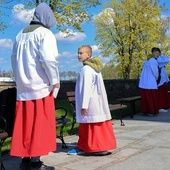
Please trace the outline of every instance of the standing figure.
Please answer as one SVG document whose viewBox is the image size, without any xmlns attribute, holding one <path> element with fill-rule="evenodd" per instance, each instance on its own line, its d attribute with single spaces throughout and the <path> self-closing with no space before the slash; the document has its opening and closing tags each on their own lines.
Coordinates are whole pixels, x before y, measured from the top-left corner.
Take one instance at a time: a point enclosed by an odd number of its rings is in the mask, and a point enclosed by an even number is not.
<svg viewBox="0 0 170 170">
<path fill-rule="evenodd" d="M 168 57 L 161 54 L 161 49 L 160 51 L 160 55 L 157 60 L 158 61 L 158 65 L 160 70 L 160 74 L 161 76 L 160 81 L 158 85 L 158 95 L 159 103 L 158 101 L 159 108 L 159 112 L 168 112 L 169 105 L 169 101 L 168 90 L 167 83 L 169 82 L 169 78 L 166 70 L 166 66 L 170 61 L 170 59 Z"/>
<path fill-rule="evenodd" d="M 89 154 L 102 155 L 107 155 L 112 153 L 108 151 L 116 148 L 116 140 L 113 129 L 111 121 L 111 116 L 108 104 L 107 96 L 101 72 L 103 66 L 99 57 L 91 58 L 92 52 L 92 48 L 88 45 L 82 45 L 78 50 L 78 58 L 80 62 L 83 62 L 83 67 L 80 72 L 76 83 L 75 95 L 76 99 L 76 120 L 79 124 L 78 133 L 79 137 L 77 147 L 73 149 L 68 152 L 69 155 L 74 155 L 78 154 L 82 151 Z"/>
<path fill-rule="evenodd" d="M 139 87 L 141 90 L 141 104 L 140 109 L 142 114 L 152 116 L 154 115 L 158 115 L 159 114 L 158 97 L 158 84 L 157 86 L 159 79 L 159 74 L 157 58 L 159 57 L 159 50 L 155 47 L 151 49 L 153 57 L 143 63 L 143 66 L 139 82 Z"/>
<path fill-rule="evenodd" d="M 17 93 L 16 100 L 16 108 L 14 128 L 12 138 L 10 154 L 14 156 L 22 157 L 22 161 L 20 165 L 20 170 L 53 170 L 55 167 L 48 166 L 43 164 L 40 160 L 40 156 L 45 155 L 52 151 L 56 151 L 56 131 L 55 114 L 54 95 L 59 88 L 60 83 L 59 78 L 57 57 L 58 53 L 55 36 L 50 30 L 56 23 L 56 20 L 54 16 L 52 11 L 48 5 L 44 3 L 41 3 L 36 7 L 33 18 L 29 26 L 20 31 L 16 37 L 13 47 L 13 50 L 11 58 L 12 66 L 16 83 Z"/>
</svg>

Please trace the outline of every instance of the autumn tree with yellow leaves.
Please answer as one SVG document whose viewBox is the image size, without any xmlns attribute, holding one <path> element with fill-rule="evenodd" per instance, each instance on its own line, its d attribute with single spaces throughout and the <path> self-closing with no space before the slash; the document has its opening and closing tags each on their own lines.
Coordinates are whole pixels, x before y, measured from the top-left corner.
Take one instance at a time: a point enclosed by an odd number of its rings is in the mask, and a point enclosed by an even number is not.
<svg viewBox="0 0 170 170">
<path fill-rule="evenodd" d="M 96 28 L 96 35 L 95 39 L 99 46 L 102 52 L 103 56 L 113 56 L 112 62 L 116 65 L 117 70 L 118 74 L 118 78 L 130 79 L 131 78 L 138 78 L 140 74 L 143 61 L 147 59 L 148 56 L 151 52 L 151 48 L 158 45 L 161 40 L 161 24 L 162 26 L 161 19 L 161 12 L 162 8 L 158 5 L 158 1 L 156 0 L 111 0 L 109 4 L 105 8 L 95 19 L 94 21 Z"/>
</svg>

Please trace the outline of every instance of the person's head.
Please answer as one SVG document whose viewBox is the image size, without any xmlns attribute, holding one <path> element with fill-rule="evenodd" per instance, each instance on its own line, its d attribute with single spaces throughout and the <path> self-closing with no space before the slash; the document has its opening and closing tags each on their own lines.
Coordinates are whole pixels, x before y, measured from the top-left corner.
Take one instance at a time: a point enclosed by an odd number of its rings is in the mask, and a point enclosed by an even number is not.
<svg viewBox="0 0 170 170">
<path fill-rule="evenodd" d="M 151 51 L 154 58 L 158 58 L 160 56 L 161 52 L 161 50 L 159 48 L 155 47 L 153 47 Z"/>
<path fill-rule="evenodd" d="M 91 46 L 87 45 L 82 45 L 82 46 L 78 48 L 78 57 L 79 61 L 83 62 L 90 58 L 91 58 L 92 54 L 92 50 Z"/>
<path fill-rule="evenodd" d="M 56 24 L 56 20 L 55 16 L 54 16 L 52 11 L 50 7 L 45 3 L 40 3 L 36 8 L 34 12 L 33 20 L 31 21 L 39 22 L 45 26 L 45 27 L 50 29 L 51 28 Z"/>
</svg>

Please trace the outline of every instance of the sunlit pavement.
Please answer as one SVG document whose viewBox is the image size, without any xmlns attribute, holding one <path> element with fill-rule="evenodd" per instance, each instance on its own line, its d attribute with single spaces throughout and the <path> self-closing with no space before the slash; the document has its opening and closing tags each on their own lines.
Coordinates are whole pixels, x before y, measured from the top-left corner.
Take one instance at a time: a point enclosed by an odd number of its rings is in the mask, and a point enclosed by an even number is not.
<svg viewBox="0 0 170 170">
<path fill-rule="evenodd" d="M 105 156 L 82 156 L 78 155 L 74 156 L 70 155 L 67 155 L 67 151 L 75 147 L 78 139 L 76 135 L 68 136 L 64 137 L 69 149 L 61 149 L 61 143 L 59 139 L 57 139 L 57 145 L 58 149 L 55 153 L 51 153 L 47 156 L 43 156 L 41 159 L 45 164 L 49 165 L 54 166 L 56 170 L 169 170 L 170 168 L 170 110 L 166 113 L 161 113 L 157 116 L 150 117 L 148 116 L 144 116 L 139 113 L 134 115 L 134 118 L 127 117 L 123 119 L 125 126 L 120 126 L 120 120 L 113 120 L 113 125 L 115 133 L 117 140 L 117 149 L 113 150 L 111 155 Z M 3 156 L 3 162 L 6 170 L 19 170 L 20 158 L 11 157 L 8 155 Z"/>
</svg>

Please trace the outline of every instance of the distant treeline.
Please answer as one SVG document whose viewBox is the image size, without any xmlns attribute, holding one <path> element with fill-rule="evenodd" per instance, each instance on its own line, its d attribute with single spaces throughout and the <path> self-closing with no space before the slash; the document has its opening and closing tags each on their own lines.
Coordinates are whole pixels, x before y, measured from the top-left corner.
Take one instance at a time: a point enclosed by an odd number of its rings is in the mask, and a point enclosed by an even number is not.
<svg viewBox="0 0 170 170">
<path fill-rule="evenodd" d="M 59 73 L 60 75 L 60 79 L 63 80 L 75 80 L 77 77 L 77 72 L 73 71 L 67 71 L 69 72 L 64 71 Z M 0 70 L 0 77 L 7 77 L 14 78 L 13 71 L 12 70 L 8 71 L 2 70 L 4 71 Z"/>
</svg>

